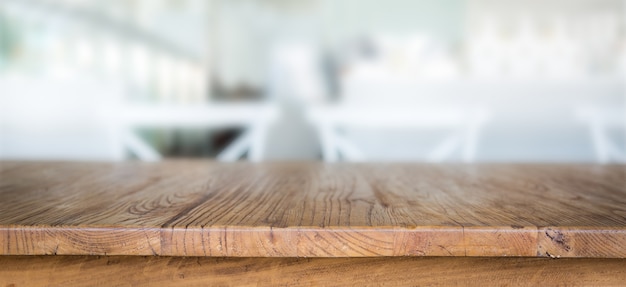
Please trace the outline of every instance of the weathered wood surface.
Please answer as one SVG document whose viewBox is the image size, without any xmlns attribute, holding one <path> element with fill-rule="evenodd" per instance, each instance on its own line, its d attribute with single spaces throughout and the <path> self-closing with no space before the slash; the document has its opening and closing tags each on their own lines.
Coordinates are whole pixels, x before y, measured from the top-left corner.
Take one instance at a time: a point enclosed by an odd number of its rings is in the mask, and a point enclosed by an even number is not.
<svg viewBox="0 0 626 287">
<path fill-rule="evenodd" d="M 575 259 L 458 257 L 329 258 L 236 258 L 125 256 L 0 256 L 0 286 L 253 286 L 466 286 L 623 286 L 626 281 L 626 259 L 595 259 L 579 258 Z"/>
<path fill-rule="evenodd" d="M 507 165 L 503 164 L 469 165 L 272 163 L 257 164 L 243 163 L 226 164 L 200 161 L 174 161 L 158 163 L 76 163 L 0 162 L 0 255 L 19 255 L 71 254 L 76 255 L 133 255 L 279 257 L 448 256 L 517 256 L 626 258 L 626 166 L 564 165 Z"/>
</svg>

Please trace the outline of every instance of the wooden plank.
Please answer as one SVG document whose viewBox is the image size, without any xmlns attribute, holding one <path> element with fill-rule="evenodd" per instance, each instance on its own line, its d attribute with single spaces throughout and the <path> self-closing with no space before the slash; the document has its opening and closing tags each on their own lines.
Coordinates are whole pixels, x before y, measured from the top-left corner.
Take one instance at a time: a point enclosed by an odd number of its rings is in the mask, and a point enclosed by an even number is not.
<svg viewBox="0 0 626 287">
<path fill-rule="evenodd" d="M 398 164 L 244 163 L 225 164 L 203 161 L 173 161 L 157 163 L 82 163 L 0 162 L 0 255 L 41 255 L 45 254 L 100 255 L 235 256 L 246 257 L 359 257 L 384 256 L 541 256 L 626 258 L 626 169 L 625 165 L 503 164 L 462 165 Z"/>
<path fill-rule="evenodd" d="M 453 286 L 470 284 L 480 286 L 622 286 L 626 280 L 626 259 L 564 259 L 534 258 L 482 258 L 460 257 L 403 257 L 381 258 L 249 258 L 122 256 L 0 256 L 0 286 L 147 286 L 161 285 L 174 286 L 234 286 L 251 285 L 274 286 L 337 286 L 341 285 L 360 286 L 383 285 L 398 286 Z"/>
<path fill-rule="evenodd" d="M 626 258 L 626 228 L 615 228 L 611 229 L 605 228 L 600 231 L 593 227 L 588 227 L 584 228 L 578 227 L 574 228 L 570 227 L 544 227 L 539 230 L 538 239 L 538 256 L 563 257 L 617 257 Z"/>
<path fill-rule="evenodd" d="M 35 227 L 9 226 L 0 228 L 0 245 L 3 249 L 0 255 L 73 255 L 77 254 L 94 255 L 105 255 L 109 254 L 122 255 L 160 255 L 161 237 L 158 229 L 138 228 L 101 228 L 83 227 L 79 228 L 53 227 Z"/>
</svg>

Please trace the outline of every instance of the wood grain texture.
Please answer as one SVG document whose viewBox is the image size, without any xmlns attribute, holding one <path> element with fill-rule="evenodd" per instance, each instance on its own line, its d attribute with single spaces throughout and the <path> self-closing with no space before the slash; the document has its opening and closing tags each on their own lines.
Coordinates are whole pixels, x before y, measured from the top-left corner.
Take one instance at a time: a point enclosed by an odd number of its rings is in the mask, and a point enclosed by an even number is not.
<svg viewBox="0 0 626 287">
<path fill-rule="evenodd" d="M 519 258 L 425 257 L 381 258 L 240 258 L 108 256 L 0 256 L 0 286 L 220 286 L 347 286 L 467 286 L 470 282 L 474 286 L 622 286 L 626 280 L 626 259 L 575 259 Z"/>
<path fill-rule="evenodd" d="M 228 164 L 200 161 L 173 161 L 157 163 L 78 163 L 0 162 L 0 255 L 42 255 L 46 254 L 99 255 L 233 256 L 240 257 L 358 257 L 393 256 L 517 256 L 626 258 L 626 165 L 517 165 L 495 164 L 471 165 L 274 163 L 237 163 Z"/>
</svg>

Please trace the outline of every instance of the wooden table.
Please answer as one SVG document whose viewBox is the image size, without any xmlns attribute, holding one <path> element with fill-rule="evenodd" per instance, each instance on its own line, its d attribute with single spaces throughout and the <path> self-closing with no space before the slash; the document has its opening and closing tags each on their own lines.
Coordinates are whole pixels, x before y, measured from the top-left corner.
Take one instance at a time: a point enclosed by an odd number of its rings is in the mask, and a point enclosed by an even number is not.
<svg viewBox="0 0 626 287">
<path fill-rule="evenodd" d="M 266 283 L 270 285 L 401 284 L 451 285 L 457 284 L 626 285 L 626 166 L 614 165 L 494 164 L 472 165 L 276 163 L 218 163 L 203 161 L 173 161 L 157 163 L 78 163 L 0 162 L 0 256 L 0 284 L 71 285 L 126 285 L 163 283 L 187 285 Z"/>
</svg>

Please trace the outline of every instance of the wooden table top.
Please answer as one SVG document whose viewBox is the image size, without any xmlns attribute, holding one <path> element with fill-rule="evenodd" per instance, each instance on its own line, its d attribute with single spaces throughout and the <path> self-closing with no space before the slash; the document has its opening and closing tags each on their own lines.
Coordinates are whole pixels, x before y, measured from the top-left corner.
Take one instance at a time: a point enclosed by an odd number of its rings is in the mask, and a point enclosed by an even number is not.
<svg viewBox="0 0 626 287">
<path fill-rule="evenodd" d="M 42 255 L 46 254 L 293 257 L 434 256 L 523 256 L 626 258 L 626 166 L 618 165 L 483 164 L 479 165 L 273 163 L 219 163 L 204 161 L 168 161 L 159 163 L 100 163 L 0 162 L 0 255 Z"/>
</svg>

